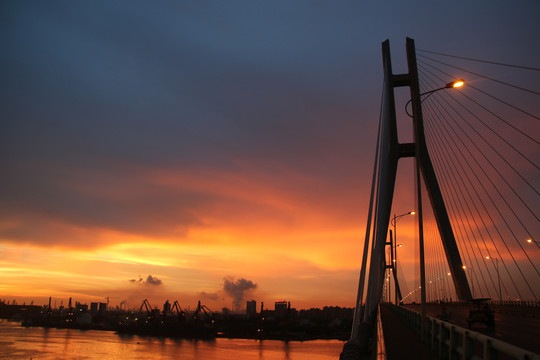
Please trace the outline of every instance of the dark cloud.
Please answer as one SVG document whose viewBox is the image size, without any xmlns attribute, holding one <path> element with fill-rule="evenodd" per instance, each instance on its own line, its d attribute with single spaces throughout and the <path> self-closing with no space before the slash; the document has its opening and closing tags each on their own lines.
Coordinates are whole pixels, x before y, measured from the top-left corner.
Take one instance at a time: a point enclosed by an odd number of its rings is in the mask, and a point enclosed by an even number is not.
<svg viewBox="0 0 540 360">
<path fill-rule="evenodd" d="M 127 280 L 130 282 L 134 284 L 139 284 L 155 286 L 159 286 L 163 284 L 162 280 L 158 279 L 157 277 L 150 275 L 149 274 L 145 281 L 139 274 L 138 279 L 133 279 Z"/>
<path fill-rule="evenodd" d="M 33 6 L 9 5 L 2 33 L 9 40 L 0 55 L 0 64 L 6 71 L 5 87 L 10 89 L 4 111 L 6 121 L 2 123 L 0 165 L 4 170 L 0 176 L 0 217 L 13 219 L 10 227 L 1 229 L 0 236 L 7 240 L 47 245 L 100 246 L 92 231 L 105 229 L 152 237 L 180 237 L 201 222 L 211 204 L 235 201 L 220 194 L 179 186 L 174 189 L 153 183 L 143 176 L 149 169 L 168 170 L 190 173 L 209 168 L 205 176 L 217 177 L 221 174 L 241 174 L 265 163 L 272 167 L 264 181 L 271 185 L 277 179 L 285 179 L 283 172 L 294 169 L 321 177 L 336 173 L 336 159 L 346 159 L 346 150 L 355 151 L 356 141 L 351 134 L 360 134 L 358 101 L 355 92 L 333 91 L 342 86 L 349 87 L 357 82 L 345 75 L 354 62 L 322 48 L 314 36 L 308 43 L 302 39 L 295 22 L 274 23 L 275 14 L 250 6 L 242 10 L 248 17 L 236 18 L 235 6 L 203 5 L 180 7 L 165 5 L 153 7 L 150 17 L 145 3 L 127 6 L 102 3 L 97 7 L 65 3 L 48 6 L 33 1 Z M 257 36 L 246 29 L 263 24 L 275 30 L 262 32 Z M 288 14 L 289 21 L 303 14 L 299 7 L 284 5 L 297 15 Z M 341 74 L 313 81 L 312 72 L 323 73 Z M 301 31 L 305 34 L 327 32 L 317 25 Z M 86 239 L 74 229 L 90 229 Z M 327 66 L 330 60 L 338 61 L 339 65 Z M 310 56 L 309 66 L 300 59 Z M 276 31 L 284 38 L 276 42 Z M 282 48 L 279 56 L 274 45 Z M 341 156 L 332 156 L 338 148 Z M 284 36 L 296 32 L 297 37 Z M 321 162 L 324 157 L 335 160 Z M 270 164 L 279 164 L 280 171 Z"/>
<path fill-rule="evenodd" d="M 240 308 L 243 302 L 245 293 L 251 290 L 256 289 L 257 285 L 250 280 L 247 280 L 243 278 L 236 280 L 231 277 L 225 277 L 224 280 L 223 289 L 225 293 L 233 298 L 233 303 L 236 308 Z"/>
<path fill-rule="evenodd" d="M 162 280 L 159 279 L 155 277 L 152 277 L 152 275 L 148 275 L 147 280 L 146 278 L 146 283 L 150 285 L 154 285 L 157 286 L 162 285 Z"/>
<path fill-rule="evenodd" d="M 138 279 L 130 279 L 129 282 L 134 283 L 143 283 L 143 281 L 144 281 L 140 275 L 138 275 Z"/>
<path fill-rule="evenodd" d="M 7 241 L 70 246 L 101 246 L 96 234 L 106 230 L 157 238 L 179 238 L 204 222 L 210 209 L 227 205 L 226 212 L 240 214 L 246 203 L 206 189 L 194 189 L 179 182 L 174 189 L 149 180 L 145 175 L 154 170 L 201 174 L 209 179 L 232 174 L 245 178 L 257 173 L 252 179 L 271 188 L 299 188 L 297 203 L 315 202 L 310 207 L 325 213 L 330 209 L 343 209 L 343 214 L 354 214 L 362 198 L 350 190 L 369 188 L 369 175 L 376 134 L 381 76 L 380 42 L 390 37 L 399 49 L 405 37 L 419 35 L 418 47 L 472 55 L 486 53 L 480 58 L 496 58 L 504 47 L 504 53 L 537 60 L 539 49 L 524 41 L 537 31 L 536 11 L 527 10 L 525 3 L 491 6 L 480 23 L 477 16 L 487 11 L 482 3 L 461 1 L 420 7 L 398 2 L 367 5 L 350 1 L 337 5 L 321 2 L 226 3 L 217 1 L 186 3 L 109 2 L 31 1 L 2 2 L 0 67 L 2 71 L 3 101 L 0 140 L 0 218 L 8 220 L 0 230 L 0 237 Z M 427 34 L 425 29 L 450 27 L 458 17 L 463 23 L 452 32 Z M 395 51 L 396 73 L 403 69 L 405 56 Z M 278 219 L 279 211 L 266 211 L 260 218 Z M 305 179 L 317 179 L 319 183 L 309 186 Z M 519 26 L 511 26 L 512 19 L 519 19 Z M 251 202 L 250 214 L 259 211 Z M 417 21 L 408 21 L 415 14 Z"/>
</svg>

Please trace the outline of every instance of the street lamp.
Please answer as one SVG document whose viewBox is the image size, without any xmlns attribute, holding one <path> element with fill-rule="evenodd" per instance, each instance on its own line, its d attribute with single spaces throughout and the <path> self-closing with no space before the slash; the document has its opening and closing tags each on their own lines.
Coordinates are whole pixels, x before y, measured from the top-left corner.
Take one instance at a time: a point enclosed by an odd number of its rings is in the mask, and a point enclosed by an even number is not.
<svg viewBox="0 0 540 360">
<path fill-rule="evenodd" d="M 527 239 L 527 242 L 531 244 L 533 243 L 536 244 L 537 247 L 540 248 L 540 242 L 538 241 L 536 241 L 531 238 Z"/>
<path fill-rule="evenodd" d="M 490 259 L 495 261 L 496 270 L 498 278 L 499 296 L 499 301 L 502 302 L 501 282 L 501 280 L 499 270 L 499 259 L 497 258 L 493 258 L 489 256 L 486 256 L 486 259 Z"/>
<path fill-rule="evenodd" d="M 397 227 L 396 225 L 400 218 L 401 218 L 408 215 L 414 215 L 416 211 L 409 211 L 409 212 L 399 215 L 394 214 L 393 218 L 391 220 L 391 224 L 393 225 L 394 235 L 394 251 L 393 270 L 394 268 L 393 274 L 395 279 L 397 279 L 397 247 L 401 247 L 403 245 L 397 245 Z M 395 299 L 395 304 L 398 305 L 398 295 L 396 290 Z"/>
<path fill-rule="evenodd" d="M 470 278 L 472 287 L 472 295 L 474 299 L 474 272 L 472 268 L 468 267 L 465 265 L 464 265 L 461 267 L 465 270 L 469 269 L 471 270 L 471 274 Z"/>
<path fill-rule="evenodd" d="M 394 256 L 397 252 L 397 247 L 401 247 L 404 245 L 400 244 L 395 244 L 394 247 L 395 252 Z M 394 264 L 396 263 L 396 259 L 395 256 L 393 260 L 392 260 Z"/>
<path fill-rule="evenodd" d="M 445 86 L 428 91 L 420 94 L 419 96 L 421 97 L 425 95 L 427 95 L 420 101 L 422 102 L 425 100 L 434 93 L 441 90 L 457 88 L 462 87 L 465 83 L 466 82 L 462 79 L 457 79 L 457 80 L 447 83 Z M 409 117 L 413 116 L 408 112 L 407 108 L 412 99 L 406 103 L 405 107 L 405 111 Z"/>
<path fill-rule="evenodd" d="M 416 193 L 419 216 L 418 222 L 419 236 L 418 242 L 419 246 L 421 294 L 421 301 L 422 306 L 421 311 L 421 330 L 424 335 L 426 326 L 426 307 L 425 260 L 423 218 L 422 205 L 422 187 L 420 179 L 421 167 L 427 187 L 432 189 L 435 194 L 430 194 L 431 199 L 435 202 L 434 209 L 441 208 L 443 200 L 437 185 L 435 172 L 432 168 L 431 161 L 428 154 L 424 130 L 422 111 L 422 102 L 434 93 L 444 89 L 457 88 L 464 85 L 464 81 L 460 80 L 448 83 L 444 86 L 420 94 L 417 76 L 411 83 L 411 98 L 405 105 L 405 111 L 409 117 L 413 118 L 414 148 L 415 153 Z M 449 236 L 451 247 L 455 246 L 450 222 L 446 213 L 442 210 L 441 218 L 438 222 L 440 232 L 444 240 Z M 469 288 L 463 284 L 463 272 L 457 272 L 458 280 L 457 293 L 467 296 L 470 292 Z M 410 63 L 409 68 L 412 75 L 417 75 L 416 62 L 414 59 Z M 407 109 L 409 103 L 412 103 L 412 116 Z M 410 53 L 414 56 L 414 48 Z"/>
<path fill-rule="evenodd" d="M 386 267 L 385 274 L 387 273 L 386 281 L 385 286 L 387 286 L 387 291 L 388 303 L 391 303 L 391 294 L 390 277 L 392 273 L 392 263 L 386 265 L 386 260 L 385 263 Z M 390 259 L 392 255 L 387 254 L 392 251 L 392 247 L 386 249 L 386 254 Z M 391 240 L 390 242 L 390 247 L 391 245 Z"/>
</svg>

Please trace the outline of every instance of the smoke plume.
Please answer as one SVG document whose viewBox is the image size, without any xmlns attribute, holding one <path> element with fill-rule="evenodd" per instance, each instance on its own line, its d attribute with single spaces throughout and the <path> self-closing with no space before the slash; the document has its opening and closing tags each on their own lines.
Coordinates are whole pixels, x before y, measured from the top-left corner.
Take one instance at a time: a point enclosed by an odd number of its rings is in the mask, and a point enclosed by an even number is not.
<svg viewBox="0 0 540 360">
<path fill-rule="evenodd" d="M 251 281 L 252 280 L 248 280 L 241 278 L 235 281 L 234 278 L 226 277 L 224 280 L 223 291 L 224 289 L 225 293 L 233 298 L 233 303 L 236 310 L 240 309 L 243 301 L 245 292 L 255 289 L 258 286 Z"/>
</svg>

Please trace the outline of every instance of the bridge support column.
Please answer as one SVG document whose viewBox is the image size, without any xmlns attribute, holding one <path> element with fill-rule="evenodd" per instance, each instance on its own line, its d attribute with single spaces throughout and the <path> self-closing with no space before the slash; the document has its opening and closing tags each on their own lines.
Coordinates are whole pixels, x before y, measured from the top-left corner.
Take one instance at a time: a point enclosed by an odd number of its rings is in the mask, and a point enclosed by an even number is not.
<svg viewBox="0 0 540 360">
<path fill-rule="evenodd" d="M 394 75 L 392 71 L 389 40 L 382 43 L 383 66 L 384 72 L 383 92 L 375 163 L 362 263 L 357 300 L 350 345 L 347 350 L 355 354 L 359 344 L 366 344 L 369 333 L 360 330 L 362 324 L 370 328 L 383 295 L 383 286 L 385 279 L 385 249 L 389 226 L 396 178 L 398 161 L 403 157 L 416 157 L 416 183 L 419 197 L 417 207 L 419 222 L 421 261 L 422 305 L 426 302 L 425 270 L 423 250 L 423 239 L 421 189 L 421 178 L 426 186 L 444 248 L 458 298 L 462 300 L 468 300 L 472 297 L 451 225 L 428 151 L 425 139 L 417 67 L 414 40 L 407 38 L 407 54 L 409 74 Z M 394 87 L 409 86 L 413 113 L 414 144 L 402 144 L 398 142 L 395 106 Z M 364 311 L 361 313 L 364 288 L 364 282 L 367 278 L 367 282 Z M 369 273 L 366 275 L 368 250 L 370 249 Z M 399 285 L 395 277 L 396 288 L 399 292 Z"/>
<path fill-rule="evenodd" d="M 410 80 L 409 87 L 410 87 L 416 157 L 418 166 L 427 189 L 428 194 L 438 227 L 458 298 L 462 300 L 470 300 L 472 297 L 470 289 L 465 273 L 464 269 L 447 211 L 426 144 L 424 130 L 420 91 L 419 86 L 415 47 L 413 39 L 407 38 L 406 48 Z M 422 291 L 425 297 L 425 284 L 422 284 Z M 421 186 L 418 184 L 418 191 L 419 197 L 421 192 Z M 421 215 L 417 216 L 420 220 Z"/>
</svg>

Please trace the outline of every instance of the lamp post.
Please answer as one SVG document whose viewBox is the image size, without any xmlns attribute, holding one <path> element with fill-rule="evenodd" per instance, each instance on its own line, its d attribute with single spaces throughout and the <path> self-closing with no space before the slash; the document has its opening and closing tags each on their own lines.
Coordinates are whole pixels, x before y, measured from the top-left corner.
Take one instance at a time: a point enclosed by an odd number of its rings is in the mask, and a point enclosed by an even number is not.
<svg viewBox="0 0 540 360">
<path fill-rule="evenodd" d="M 390 280 L 391 272 L 392 268 L 391 265 L 386 265 L 386 270 L 385 277 L 386 275 L 385 281 L 386 279 L 385 285 L 387 288 L 388 303 L 391 303 L 391 293 Z M 386 249 L 386 253 L 389 258 L 393 257 L 391 256 L 393 255 L 388 255 L 389 250 L 391 253 L 392 247 Z M 390 241 L 390 245 L 391 247 L 391 242 Z"/>
<path fill-rule="evenodd" d="M 499 270 L 499 259 L 488 256 L 486 256 L 486 259 L 490 259 L 493 261 L 495 261 L 495 265 L 498 279 L 499 297 L 499 301 L 502 302 L 501 282 L 501 280 Z"/>
<path fill-rule="evenodd" d="M 455 242 L 450 222 L 448 215 L 444 209 L 444 203 L 427 150 L 426 140 L 425 140 L 422 110 L 422 102 L 434 93 L 443 89 L 454 88 L 464 85 L 463 79 L 451 82 L 440 88 L 434 89 L 420 94 L 418 79 L 418 71 L 416 66 L 416 62 L 414 44 L 411 40 L 408 44 L 408 50 L 409 70 L 413 81 L 411 85 L 411 99 L 405 104 L 405 111 L 413 120 L 415 152 L 415 170 L 418 213 L 418 230 L 420 258 L 421 306 L 422 323 L 421 328 L 421 338 L 424 339 L 426 326 L 426 322 L 425 263 L 423 217 L 422 201 L 421 168 L 426 182 L 426 186 L 431 190 L 430 198 L 435 211 L 439 215 L 437 221 L 443 241 L 447 242 L 447 256 L 450 258 L 459 259 L 459 251 Z M 456 290 L 459 296 L 468 297 L 470 292 L 464 274 L 457 271 L 457 269 L 453 269 L 458 279 L 459 286 Z M 412 116 L 407 110 L 408 103 L 412 103 Z"/>
<path fill-rule="evenodd" d="M 394 214 L 393 219 L 392 217 L 391 224 L 393 225 L 394 235 L 394 249 L 393 270 L 393 274 L 395 279 L 397 279 L 397 247 L 401 247 L 403 245 L 397 245 L 397 223 L 399 220 L 401 218 L 408 215 L 414 215 L 416 211 L 409 211 L 409 212 L 399 215 Z M 398 295 L 396 290 L 395 295 L 395 305 L 398 305 Z"/>
<path fill-rule="evenodd" d="M 472 296 L 474 299 L 474 273 L 472 268 L 468 267 L 465 265 L 464 265 L 461 267 L 465 270 L 471 269 L 471 275 L 470 277 L 472 289 Z"/>
<path fill-rule="evenodd" d="M 443 90 L 447 89 L 458 88 L 464 85 L 465 81 L 463 79 L 460 79 L 453 81 L 446 84 L 445 86 L 428 91 L 420 94 L 421 99 L 420 102 L 424 101 L 434 93 Z M 406 103 L 405 107 L 405 111 L 409 117 L 413 117 L 408 111 L 408 106 L 412 101 L 412 99 Z"/>
</svg>

